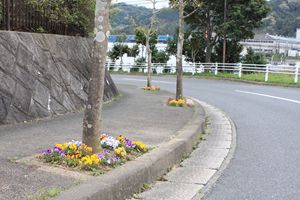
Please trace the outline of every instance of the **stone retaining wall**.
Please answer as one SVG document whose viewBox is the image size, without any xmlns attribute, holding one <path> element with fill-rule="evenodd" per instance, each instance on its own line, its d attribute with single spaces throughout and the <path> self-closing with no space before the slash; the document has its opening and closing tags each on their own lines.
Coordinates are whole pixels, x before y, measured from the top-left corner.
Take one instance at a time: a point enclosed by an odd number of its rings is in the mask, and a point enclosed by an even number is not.
<svg viewBox="0 0 300 200">
<path fill-rule="evenodd" d="M 56 35 L 14 32 L 0 31 L 0 124 L 4 124 L 27 121 L 37 118 L 49 117 L 53 115 L 63 114 L 69 112 L 82 109 L 87 98 L 88 81 L 89 73 L 89 66 L 91 66 L 91 59 L 90 55 L 92 43 L 90 39 L 79 37 L 73 37 Z M 109 74 L 106 73 L 105 101 L 109 100 L 114 96 L 119 94 Z"/>
</svg>

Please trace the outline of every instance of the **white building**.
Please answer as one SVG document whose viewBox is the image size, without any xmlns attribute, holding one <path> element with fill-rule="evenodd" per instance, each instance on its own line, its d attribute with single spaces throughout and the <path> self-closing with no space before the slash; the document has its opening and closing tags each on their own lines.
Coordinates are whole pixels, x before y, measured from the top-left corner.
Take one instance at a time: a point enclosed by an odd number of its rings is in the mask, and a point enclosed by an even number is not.
<svg viewBox="0 0 300 200">
<path fill-rule="evenodd" d="M 271 35 L 267 34 L 263 36 L 259 35 L 257 36 L 253 39 L 248 39 L 240 43 L 244 46 L 244 53 L 247 48 L 251 47 L 255 52 L 262 53 L 272 53 L 283 54 L 290 57 L 300 57 L 300 28 L 298 28 L 296 34 L 296 38 L 284 37 L 283 36 Z"/>
</svg>

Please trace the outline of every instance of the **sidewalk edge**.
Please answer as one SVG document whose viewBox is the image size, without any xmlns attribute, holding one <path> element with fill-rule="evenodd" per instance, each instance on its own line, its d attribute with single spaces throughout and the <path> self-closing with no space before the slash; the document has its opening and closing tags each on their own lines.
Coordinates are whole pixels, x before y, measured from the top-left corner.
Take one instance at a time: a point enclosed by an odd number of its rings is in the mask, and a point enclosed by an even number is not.
<svg viewBox="0 0 300 200">
<path fill-rule="evenodd" d="M 173 139 L 163 144 L 141 157 L 140 157 L 117 168 L 108 173 L 95 178 L 89 181 L 73 187 L 63 192 L 54 199 L 65 200 L 94 200 L 98 199 L 105 200 L 113 200 L 124 199 L 140 191 L 144 184 L 152 182 L 167 172 L 170 167 L 181 162 L 182 158 L 192 152 L 194 147 L 200 136 L 204 131 L 205 115 L 205 111 L 199 103 L 196 103 L 193 117 L 183 128 L 179 130 Z"/>
</svg>

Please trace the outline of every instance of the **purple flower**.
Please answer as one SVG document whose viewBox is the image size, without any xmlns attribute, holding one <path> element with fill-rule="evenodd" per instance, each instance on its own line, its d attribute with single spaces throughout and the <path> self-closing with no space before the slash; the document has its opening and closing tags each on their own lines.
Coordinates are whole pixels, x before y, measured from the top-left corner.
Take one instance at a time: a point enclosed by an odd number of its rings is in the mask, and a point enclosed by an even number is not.
<svg viewBox="0 0 300 200">
<path fill-rule="evenodd" d="M 54 147 L 53 150 L 53 152 L 58 152 L 61 156 L 65 156 L 66 153 L 61 149 L 58 147 Z"/>
<path fill-rule="evenodd" d="M 110 150 L 106 149 L 104 149 L 104 153 L 106 154 L 110 154 L 112 152 Z"/>
<path fill-rule="evenodd" d="M 100 153 L 99 155 L 98 153 L 97 157 L 100 159 L 104 159 L 105 157 L 105 155 Z"/>
<path fill-rule="evenodd" d="M 130 148 L 134 148 L 137 146 L 131 143 L 133 142 L 128 139 L 125 139 L 125 145 Z"/>
<path fill-rule="evenodd" d="M 49 155 L 53 152 L 51 151 L 53 150 L 50 149 L 42 151 L 42 154 L 45 155 Z"/>
<path fill-rule="evenodd" d="M 119 157 L 113 157 L 110 159 L 114 162 L 115 162 L 119 161 Z"/>
<path fill-rule="evenodd" d="M 75 141 L 74 143 L 77 147 L 81 146 L 82 142 L 80 141 Z"/>
</svg>

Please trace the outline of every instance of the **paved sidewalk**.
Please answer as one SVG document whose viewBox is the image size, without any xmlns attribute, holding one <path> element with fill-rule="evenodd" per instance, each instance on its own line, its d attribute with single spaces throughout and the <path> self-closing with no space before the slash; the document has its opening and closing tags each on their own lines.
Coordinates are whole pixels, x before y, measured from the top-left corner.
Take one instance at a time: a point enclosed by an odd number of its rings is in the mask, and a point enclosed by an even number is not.
<svg viewBox="0 0 300 200">
<path fill-rule="evenodd" d="M 58 187 L 63 190 L 79 183 L 78 179 L 39 170 L 38 167 L 29 166 L 14 162 L 15 160 L 35 154 L 46 148 L 50 148 L 53 144 L 81 138 L 83 114 L 79 113 L 75 113 L 57 117 L 51 120 L 46 120 L 13 126 L 4 126 L 0 127 L 0 200 L 12 200 L 25 199 L 43 190 L 52 187 Z M 169 107 L 165 105 L 166 100 L 173 94 L 165 92 L 147 92 L 133 86 L 119 85 L 118 87 L 123 98 L 104 106 L 103 130 L 108 133 L 114 136 L 121 134 L 125 134 L 126 136 L 135 140 L 143 140 L 147 145 L 156 146 L 170 140 L 175 132 L 182 128 L 193 115 L 193 109 L 184 109 Z"/>
<path fill-rule="evenodd" d="M 206 136 L 204 141 L 199 144 L 197 149 L 191 153 L 190 157 L 183 161 L 179 166 L 168 173 L 159 181 L 154 184 L 152 188 L 140 194 L 135 195 L 135 198 L 131 199 L 132 200 L 136 199 L 155 200 L 200 200 L 204 194 L 211 189 L 217 179 L 226 167 L 235 149 L 235 128 L 228 117 L 220 110 L 204 102 L 200 102 L 206 113 L 207 119 Z"/>
</svg>

